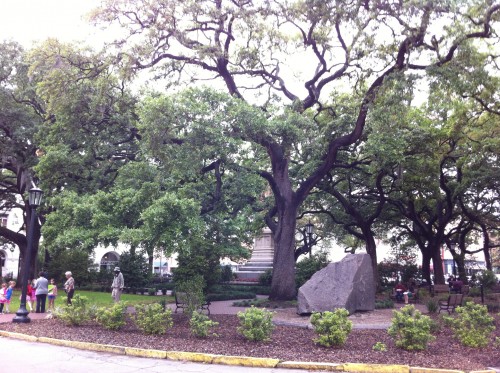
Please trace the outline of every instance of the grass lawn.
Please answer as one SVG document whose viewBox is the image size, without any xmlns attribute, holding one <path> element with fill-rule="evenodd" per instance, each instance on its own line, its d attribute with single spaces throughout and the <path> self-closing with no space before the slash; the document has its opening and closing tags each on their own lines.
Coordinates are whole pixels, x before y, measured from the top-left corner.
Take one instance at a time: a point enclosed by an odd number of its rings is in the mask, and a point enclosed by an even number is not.
<svg viewBox="0 0 500 373">
<path fill-rule="evenodd" d="M 142 303 L 158 303 L 164 299 L 168 303 L 173 302 L 174 298 L 171 296 L 155 296 L 131 294 L 122 294 L 121 300 L 126 302 L 131 306 Z M 99 307 L 112 306 L 113 302 L 111 297 L 111 293 L 84 291 L 76 290 L 75 293 L 88 298 L 90 306 L 94 304 Z M 16 288 L 11 299 L 10 310 L 11 313 L 15 313 L 19 309 L 20 301 L 20 290 Z M 66 305 L 66 295 L 64 291 L 59 291 L 55 301 L 55 306 L 62 306 Z M 48 308 L 48 298 L 46 306 Z M 34 303 L 33 307 L 37 306 Z M 28 304 L 27 309 L 29 310 Z"/>
</svg>

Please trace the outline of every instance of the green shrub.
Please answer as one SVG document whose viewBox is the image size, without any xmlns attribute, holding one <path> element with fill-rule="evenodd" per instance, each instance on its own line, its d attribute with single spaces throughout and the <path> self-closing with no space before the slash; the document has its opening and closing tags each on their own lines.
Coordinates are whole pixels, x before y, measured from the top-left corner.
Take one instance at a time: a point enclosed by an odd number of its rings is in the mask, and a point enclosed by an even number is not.
<svg viewBox="0 0 500 373">
<path fill-rule="evenodd" d="M 204 338 L 208 337 L 210 333 L 210 329 L 219 325 L 219 323 L 214 321 L 210 320 L 208 316 L 198 312 L 194 311 L 190 320 L 190 328 L 193 335 L 200 338 Z M 212 336 L 216 336 L 218 335 L 212 332 Z"/>
<path fill-rule="evenodd" d="M 394 308 L 394 302 L 390 299 L 386 299 L 388 300 L 379 300 L 375 302 L 375 309 L 390 309 Z"/>
<path fill-rule="evenodd" d="M 205 303 L 205 299 L 203 291 L 205 287 L 205 283 L 202 276 L 198 275 L 199 276 L 193 276 L 191 279 L 176 283 L 175 291 L 178 293 L 183 293 L 182 298 L 182 302 L 186 305 L 184 309 L 187 314 L 190 315 L 201 307 L 201 305 Z"/>
<path fill-rule="evenodd" d="M 159 299 L 158 304 L 160 304 L 160 306 L 164 309 L 166 308 L 167 304 L 168 303 L 166 298 L 160 298 L 160 301 Z"/>
<path fill-rule="evenodd" d="M 234 300 L 235 299 L 252 299 L 256 297 L 256 294 L 252 292 L 232 291 L 228 292 L 222 293 L 211 293 L 207 294 L 207 300 L 212 301 Z"/>
<path fill-rule="evenodd" d="M 272 269 L 269 269 L 259 276 L 259 285 L 264 286 L 270 286 L 272 282 Z"/>
<path fill-rule="evenodd" d="M 496 285 L 497 281 L 495 274 L 492 271 L 488 270 L 484 270 L 477 276 L 479 283 L 484 286 L 482 287 L 485 289 L 490 289 L 494 287 Z"/>
<path fill-rule="evenodd" d="M 136 313 L 133 318 L 137 327 L 146 334 L 152 334 L 156 335 L 161 334 L 165 334 L 167 329 L 173 326 L 172 315 L 172 309 L 166 309 L 156 302 L 152 304 L 142 304 L 135 306 Z"/>
<path fill-rule="evenodd" d="M 144 288 L 150 281 L 152 275 L 150 272 L 147 258 L 141 254 L 137 253 L 125 252 L 120 255 L 120 259 L 118 264 L 125 279 L 126 284 L 133 284 L 139 288 Z M 109 286 L 112 281 L 109 281 L 107 286 Z"/>
<path fill-rule="evenodd" d="M 381 342 L 377 342 L 372 346 L 372 350 L 376 351 L 380 351 L 382 352 L 387 351 L 387 348 L 385 344 Z"/>
<path fill-rule="evenodd" d="M 430 314 L 434 314 L 438 312 L 439 308 L 439 304 L 437 300 L 433 298 L 429 298 L 426 303 L 426 305 L 427 309 Z"/>
<path fill-rule="evenodd" d="M 218 285 L 214 285 L 209 288 L 208 293 L 215 294 L 225 293 L 230 292 L 243 292 L 247 293 L 249 292 L 262 295 L 269 295 L 270 291 L 270 286 L 254 285 L 240 285 L 226 284 Z"/>
<path fill-rule="evenodd" d="M 127 304 L 123 302 L 119 302 L 114 304 L 111 308 L 106 307 L 102 307 L 97 310 L 97 313 L 95 318 L 96 322 L 102 326 L 106 329 L 113 330 L 118 330 L 126 324 L 126 312 Z"/>
<path fill-rule="evenodd" d="M 312 314 L 310 319 L 311 323 L 314 327 L 315 332 L 318 334 L 318 338 L 314 339 L 314 342 L 326 347 L 337 346 L 343 346 L 352 328 L 352 322 L 348 319 L 349 313 L 346 309 L 340 308 L 333 311 L 335 312 L 328 312 L 318 313 L 316 312 Z"/>
<path fill-rule="evenodd" d="M 400 311 L 393 311 L 392 323 L 388 330 L 389 335 L 395 339 L 396 346 L 409 351 L 426 349 L 429 342 L 436 338 L 430 334 L 434 325 L 432 321 L 429 317 L 424 315 L 412 305 L 404 306 Z"/>
<path fill-rule="evenodd" d="M 479 287 L 470 287 L 468 295 L 471 297 L 477 297 L 481 295 L 481 292 Z"/>
<path fill-rule="evenodd" d="M 266 341 L 270 339 L 274 326 L 272 322 L 273 313 L 264 309 L 255 308 L 253 306 L 243 312 L 238 312 L 237 316 L 238 316 L 240 323 L 238 330 L 246 339 L 253 341 Z"/>
<path fill-rule="evenodd" d="M 297 288 L 301 287 L 306 282 L 318 271 L 327 266 L 329 262 L 328 258 L 328 254 L 325 252 L 320 252 L 309 257 L 307 257 L 299 261 L 296 265 L 296 284 Z"/>
<path fill-rule="evenodd" d="M 156 288 L 149 288 L 147 289 L 148 295 L 152 296 L 156 295 Z"/>
<path fill-rule="evenodd" d="M 493 317 L 488 315 L 488 311 L 486 306 L 471 302 L 467 302 L 464 307 L 457 307 L 456 310 L 457 315 L 455 318 L 445 317 L 450 322 L 452 331 L 461 344 L 465 346 L 477 348 L 484 347 L 488 344 L 491 332 L 495 330 L 494 321 Z"/>
<path fill-rule="evenodd" d="M 230 265 L 224 265 L 226 266 L 221 266 L 220 281 L 220 282 L 225 283 L 229 282 L 233 280 L 235 276 Z"/>
<path fill-rule="evenodd" d="M 88 299 L 87 297 L 76 294 L 72 300 L 72 304 L 61 307 L 56 308 L 54 312 L 54 316 L 62 320 L 65 324 L 74 326 L 78 326 L 91 319 L 92 315 L 91 310 L 93 309 L 88 306 Z"/>
<path fill-rule="evenodd" d="M 499 348 L 500 350 L 500 337 L 495 337 L 495 339 L 493 343 L 495 347 Z"/>
<path fill-rule="evenodd" d="M 429 288 L 419 288 L 419 297 L 420 299 L 424 299 L 430 297 L 430 293 L 428 289 Z"/>
</svg>

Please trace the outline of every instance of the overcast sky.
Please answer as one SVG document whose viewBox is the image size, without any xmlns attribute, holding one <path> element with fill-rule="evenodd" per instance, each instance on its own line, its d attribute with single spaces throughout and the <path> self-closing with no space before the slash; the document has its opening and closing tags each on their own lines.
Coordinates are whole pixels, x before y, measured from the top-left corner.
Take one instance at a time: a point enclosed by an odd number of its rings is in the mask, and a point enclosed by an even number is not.
<svg viewBox="0 0 500 373">
<path fill-rule="evenodd" d="M 84 15 L 100 4 L 100 0 L 0 0 L 0 41 L 7 40 L 17 41 L 27 48 L 31 47 L 33 42 L 38 42 L 50 37 L 54 37 L 64 42 L 83 41 L 96 47 L 102 45 L 102 31 L 92 26 L 84 20 Z"/>
</svg>

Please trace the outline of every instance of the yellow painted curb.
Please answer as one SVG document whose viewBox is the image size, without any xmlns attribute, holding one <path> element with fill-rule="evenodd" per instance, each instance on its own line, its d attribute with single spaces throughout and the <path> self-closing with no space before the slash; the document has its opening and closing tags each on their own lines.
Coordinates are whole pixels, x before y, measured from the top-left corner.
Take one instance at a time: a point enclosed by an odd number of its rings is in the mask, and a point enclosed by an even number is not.
<svg viewBox="0 0 500 373">
<path fill-rule="evenodd" d="M 7 337 L 15 338 L 16 339 L 28 341 L 32 342 L 36 342 L 38 339 L 37 337 L 29 335 L 19 333 L 4 331 L 3 330 L 0 334 L 1 335 Z"/>
<path fill-rule="evenodd" d="M 72 341 L 68 341 L 69 343 L 65 346 L 86 350 L 102 352 L 106 352 L 124 355 L 125 353 L 125 347 L 120 346 L 108 345 L 104 345 L 92 343 L 84 342 Z"/>
<path fill-rule="evenodd" d="M 360 372 L 383 373 L 410 373 L 410 366 L 406 365 L 395 365 L 373 364 L 349 363 L 345 363 L 343 366 L 345 372 Z"/>
<path fill-rule="evenodd" d="M 413 367 L 412 367 L 410 370 L 411 373 L 465 373 L 463 372 L 465 371 L 444 369 L 434 368 Z"/>
<path fill-rule="evenodd" d="M 313 371 L 319 370 L 320 371 L 343 371 L 343 364 L 329 363 L 311 362 L 289 361 L 285 361 L 287 362 L 282 362 L 278 363 L 277 368 L 297 369 L 301 369 Z"/>
<path fill-rule="evenodd" d="M 39 337 L 38 340 L 39 342 L 46 343 L 59 346 L 63 346 L 70 347 L 68 343 L 71 341 L 57 339 L 45 337 Z"/>
<path fill-rule="evenodd" d="M 305 362 L 291 361 L 281 362 L 277 359 L 248 357 L 244 356 L 230 356 L 189 352 L 152 350 L 111 345 L 106 345 L 84 342 L 63 340 L 44 337 L 38 337 L 19 333 L 0 330 L 0 336 L 7 337 L 33 342 L 49 343 L 50 344 L 75 348 L 85 350 L 114 353 L 116 354 L 152 358 L 156 358 L 206 363 L 240 366 L 272 368 L 303 369 L 312 371 L 316 370 L 360 373 L 364 372 L 375 373 L 465 373 L 464 371 L 458 370 L 430 368 L 416 367 L 412 367 L 405 365 L 393 365 L 350 363 L 339 364 L 335 363 Z M 468 373 L 496 373 L 496 370 L 484 370 L 472 371 Z"/>
<path fill-rule="evenodd" d="M 206 363 L 211 363 L 216 355 L 211 354 L 199 353 L 188 352 L 176 351 L 166 351 L 166 358 L 172 360 L 188 361 Z"/>
<path fill-rule="evenodd" d="M 135 348 L 125 347 L 125 354 L 129 356 L 152 358 L 166 359 L 167 357 L 167 353 L 166 351 L 158 350 L 151 350 L 147 349 Z"/>
<path fill-rule="evenodd" d="M 240 356 L 232 356 L 216 355 L 211 363 L 216 364 L 231 365 L 252 367 L 256 367 L 273 368 L 277 366 L 279 362 L 279 359 L 264 358 L 260 358 Z"/>
</svg>

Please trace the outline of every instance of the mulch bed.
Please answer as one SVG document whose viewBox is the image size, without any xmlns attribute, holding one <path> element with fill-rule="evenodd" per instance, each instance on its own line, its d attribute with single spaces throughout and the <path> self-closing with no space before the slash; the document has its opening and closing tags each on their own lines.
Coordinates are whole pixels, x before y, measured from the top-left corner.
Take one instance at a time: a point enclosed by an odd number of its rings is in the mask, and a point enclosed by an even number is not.
<svg viewBox="0 0 500 373">
<path fill-rule="evenodd" d="M 246 340 L 237 332 L 238 320 L 234 315 L 212 315 L 211 319 L 220 323 L 214 330 L 219 336 L 202 339 L 191 336 L 187 318 L 183 315 L 174 314 L 174 325 L 165 335 L 156 336 L 143 335 L 130 321 L 121 331 L 109 331 L 92 322 L 78 327 L 68 327 L 56 319 L 34 320 L 28 324 L 14 324 L 10 323 L 0 324 L 0 329 L 32 335 L 61 339 L 131 347 L 165 350 L 197 352 L 230 355 L 277 358 L 283 361 L 302 361 L 346 363 L 403 364 L 431 368 L 444 368 L 471 371 L 500 366 L 500 348 L 492 343 L 488 347 L 481 349 L 462 347 L 452 336 L 448 328 L 441 328 L 435 341 L 431 342 L 427 350 L 419 352 L 408 352 L 395 347 L 394 343 L 385 330 L 353 330 L 343 348 L 326 348 L 314 344 L 315 332 L 309 329 L 286 326 L 278 326 L 274 329 L 271 342 L 251 342 Z M 383 342 L 387 347 L 387 352 L 373 351 L 372 346 L 377 342 Z M 500 317 L 496 315 L 496 330 L 494 336 L 500 337 Z"/>
</svg>

